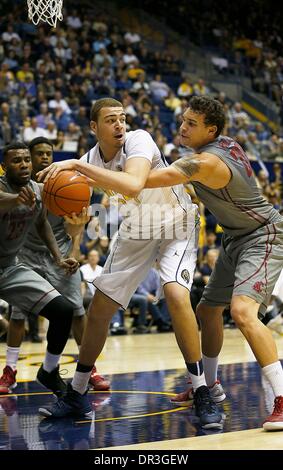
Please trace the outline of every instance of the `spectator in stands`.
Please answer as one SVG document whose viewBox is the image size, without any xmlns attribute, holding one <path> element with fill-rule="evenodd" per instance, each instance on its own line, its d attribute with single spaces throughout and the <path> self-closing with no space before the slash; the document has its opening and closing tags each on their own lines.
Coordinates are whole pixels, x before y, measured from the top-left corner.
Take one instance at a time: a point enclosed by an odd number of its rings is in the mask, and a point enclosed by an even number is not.
<svg viewBox="0 0 283 470">
<path fill-rule="evenodd" d="M 5 31 L 2 34 L 2 38 L 5 43 L 9 43 L 13 41 L 11 40 L 17 40 L 15 41 L 21 42 L 21 39 L 19 35 L 14 31 L 13 26 L 12 24 L 8 24 Z"/>
<path fill-rule="evenodd" d="M 27 62 L 25 62 L 22 66 L 20 70 L 18 71 L 16 75 L 17 79 L 21 82 L 26 82 L 28 77 L 32 76 L 32 80 L 34 79 L 34 75 L 30 67 L 30 64 Z"/>
<path fill-rule="evenodd" d="M 98 265 L 99 259 L 99 254 L 97 250 L 93 249 L 89 251 L 87 258 L 87 263 L 81 266 L 80 269 L 82 277 L 82 282 L 81 287 L 84 304 L 85 309 L 87 309 L 93 297 L 95 292 L 95 288 L 92 282 L 94 279 L 100 275 L 102 271 L 102 266 Z"/>
<path fill-rule="evenodd" d="M 58 129 L 64 131 L 65 133 L 69 124 L 72 120 L 70 114 L 69 115 L 66 111 L 65 113 L 61 107 L 57 107 L 54 112 L 54 120 Z"/>
<path fill-rule="evenodd" d="M 194 92 L 193 87 L 193 86 L 189 77 L 187 75 L 179 86 L 177 91 L 177 95 L 181 98 L 188 98 L 192 96 Z"/>
<path fill-rule="evenodd" d="M 65 99 L 62 98 L 62 94 L 60 91 L 56 91 L 54 95 L 54 99 L 51 99 L 48 104 L 50 110 L 55 110 L 59 108 L 65 113 L 67 114 L 71 114 L 71 110 Z"/>
<path fill-rule="evenodd" d="M 24 129 L 23 134 L 23 139 L 25 143 L 29 143 L 32 140 L 38 137 L 45 137 L 46 135 L 45 129 L 38 127 L 37 119 L 34 116 L 30 121 L 30 125 Z"/>
<path fill-rule="evenodd" d="M 57 136 L 58 134 L 56 125 L 54 121 L 50 120 L 47 124 L 47 128 L 45 130 L 45 137 L 53 143 L 55 144 L 57 141 Z"/>
<path fill-rule="evenodd" d="M 82 132 L 86 129 L 88 130 L 89 129 L 89 125 L 87 113 L 87 108 L 84 106 L 80 106 L 78 111 L 79 112 L 74 115 L 74 122 L 78 125 Z"/>
<path fill-rule="evenodd" d="M 96 68 L 97 67 L 108 66 L 112 66 L 113 62 L 113 60 L 112 56 L 108 53 L 106 48 L 101 48 L 94 56 L 93 62 Z"/>
<path fill-rule="evenodd" d="M 133 51 L 132 47 L 127 47 L 126 52 L 123 56 L 123 61 L 126 66 L 127 66 L 134 62 L 137 63 L 139 62 L 137 57 L 133 52 Z"/>
<path fill-rule="evenodd" d="M 267 172 L 263 170 L 260 170 L 257 175 L 257 181 L 261 189 L 263 195 L 267 195 L 269 191 L 270 184 L 269 180 L 269 176 Z"/>
<path fill-rule="evenodd" d="M 276 187 L 276 183 L 272 182 L 271 184 L 270 182 L 269 190 L 267 196 L 268 201 L 278 210 L 281 208 L 281 200 L 280 189 Z"/>
<path fill-rule="evenodd" d="M 38 126 L 45 129 L 47 128 L 47 124 L 52 120 L 52 115 L 49 111 L 48 108 L 48 104 L 47 102 L 43 102 L 40 106 L 40 113 L 35 116 L 36 117 Z"/>
<path fill-rule="evenodd" d="M 153 324 L 157 326 L 157 332 L 167 332 L 171 330 L 171 326 L 168 322 L 166 317 L 163 317 L 163 311 L 159 308 L 158 303 L 160 293 L 161 289 L 160 281 L 160 277 L 157 270 L 153 268 L 151 268 L 146 277 L 138 287 L 135 294 L 141 295 L 145 297 L 147 301 L 147 307 L 148 313 L 152 316 Z M 130 301 L 130 307 L 132 302 Z"/>
<path fill-rule="evenodd" d="M 248 134 L 248 138 L 246 142 L 246 151 L 248 156 L 250 160 L 260 160 L 261 158 L 260 149 L 261 151 L 261 146 L 259 141 L 255 132 L 249 132 Z"/>
<path fill-rule="evenodd" d="M 81 133 L 79 126 L 77 126 L 74 122 L 70 122 L 67 127 L 67 130 L 65 134 L 65 141 L 63 149 L 65 150 L 66 145 L 70 142 L 72 142 L 74 145 L 75 152 L 77 149 L 79 137 L 80 137 Z"/>
<path fill-rule="evenodd" d="M 236 123 L 239 118 L 248 123 L 250 122 L 250 119 L 248 115 L 245 111 L 242 110 L 242 106 L 240 102 L 236 102 L 232 107 L 231 111 L 231 115 L 233 120 L 233 123 Z"/>
<path fill-rule="evenodd" d="M 135 31 L 131 29 L 124 34 L 124 38 L 127 44 L 128 43 L 130 45 L 135 45 L 141 41 L 141 38 L 139 34 Z"/>
<path fill-rule="evenodd" d="M 204 260 L 204 262 L 200 264 L 199 270 L 202 275 L 203 280 L 205 285 L 207 285 L 210 276 L 215 266 L 217 259 L 219 255 L 219 250 L 216 248 L 210 248 L 206 253 Z"/>
<path fill-rule="evenodd" d="M 175 94 L 171 89 L 170 91 L 167 98 L 164 101 L 165 106 L 169 108 L 170 110 L 174 111 L 181 105 L 181 101 Z"/>
<path fill-rule="evenodd" d="M 65 140 L 65 136 L 64 132 L 59 130 L 57 133 L 57 138 L 54 144 L 54 150 L 58 151 L 63 150 Z"/>
<path fill-rule="evenodd" d="M 109 239 L 106 235 L 102 235 L 97 241 L 95 245 L 95 249 L 98 251 L 99 255 L 99 264 L 103 267 L 105 263 L 109 253 Z"/>
<path fill-rule="evenodd" d="M 204 80 L 201 77 L 197 82 L 197 83 L 193 85 L 193 90 L 195 95 L 199 96 L 204 95 L 208 95 L 209 93 L 209 89 L 206 85 Z"/>
<path fill-rule="evenodd" d="M 82 27 L 82 23 L 79 14 L 78 16 L 78 11 L 75 9 L 73 9 L 67 17 L 67 25 L 74 29 L 79 29 Z"/>
<path fill-rule="evenodd" d="M 136 78 L 136 80 L 133 85 L 131 91 L 132 93 L 136 94 L 141 90 L 148 94 L 150 90 L 148 82 L 146 80 L 146 75 L 143 71 L 143 73 L 139 73 Z"/>
<path fill-rule="evenodd" d="M 168 85 L 163 81 L 162 82 L 162 78 L 160 74 L 156 74 L 154 79 L 150 81 L 149 86 L 154 100 L 158 103 L 163 102 L 165 98 L 167 98 L 169 94 L 170 89 Z"/>
<path fill-rule="evenodd" d="M 205 243 L 203 247 L 203 256 L 205 256 L 207 252 L 213 249 L 216 249 L 217 247 L 217 238 L 216 234 L 213 230 L 209 229 L 207 230 L 206 231 L 206 237 Z"/>
<path fill-rule="evenodd" d="M 4 146 L 9 143 L 13 140 L 13 129 L 6 115 L 5 117 L 0 118 L 0 146 Z"/>
<path fill-rule="evenodd" d="M 264 128 L 263 124 L 260 122 L 256 122 L 255 127 L 255 132 L 259 141 L 264 141 L 268 140 L 270 136 L 270 132 L 268 129 Z"/>
</svg>

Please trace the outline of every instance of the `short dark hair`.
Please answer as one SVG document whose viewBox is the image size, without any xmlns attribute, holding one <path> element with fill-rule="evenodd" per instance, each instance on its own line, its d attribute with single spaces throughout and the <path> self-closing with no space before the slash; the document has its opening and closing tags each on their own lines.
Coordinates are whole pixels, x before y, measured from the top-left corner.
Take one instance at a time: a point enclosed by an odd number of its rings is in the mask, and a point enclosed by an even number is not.
<svg viewBox="0 0 283 470">
<path fill-rule="evenodd" d="M 29 150 L 28 146 L 23 142 L 15 141 L 16 142 L 12 142 L 4 147 L 3 150 L 3 160 L 5 160 L 9 151 L 14 150 L 21 149 L 25 149 Z"/>
<path fill-rule="evenodd" d="M 30 143 L 28 145 L 29 150 L 32 151 L 33 147 L 40 144 L 45 144 L 49 145 L 52 149 L 53 151 L 53 145 L 52 142 L 45 137 L 37 137 L 30 141 Z"/>
<path fill-rule="evenodd" d="M 225 125 L 225 115 L 223 107 L 221 103 L 217 100 L 209 96 L 195 96 L 190 99 L 188 106 L 195 113 L 204 115 L 204 124 L 207 126 L 214 125 L 218 128 L 215 134 L 215 138 L 219 136 L 223 130 Z"/>
<path fill-rule="evenodd" d="M 92 105 L 90 113 L 90 119 L 93 121 L 97 122 L 99 115 L 100 110 L 105 107 L 120 107 L 124 108 L 121 102 L 113 98 L 102 98 L 97 100 L 96 100 L 94 104 Z"/>
</svg>

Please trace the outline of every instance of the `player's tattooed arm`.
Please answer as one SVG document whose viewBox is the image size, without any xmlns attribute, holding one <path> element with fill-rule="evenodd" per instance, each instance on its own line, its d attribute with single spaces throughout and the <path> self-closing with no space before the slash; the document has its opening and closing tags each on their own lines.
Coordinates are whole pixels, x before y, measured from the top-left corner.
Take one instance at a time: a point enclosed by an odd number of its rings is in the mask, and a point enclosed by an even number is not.
<svg viewBox="0 0 283 470">
<path fill-rule="evenodd" d="M 193 155 L 185 156 L 176 161 L 175 163 L 168 167 L 160 170 L 155 170 L 151 171 L 146 184 L 147 188 L 163 187 L 175 185 L 180 184 L 185 184 L 192 180 L 196 180 L 197 176 L 201 170 L 201 161 L 198 154 Z"/>
<path fill-rule="evenodd" d="M 200 172 L 201 166 L 201 161 L 196 154 L 191 156 L 188 156 L 181 158 L 174 163 L 173 164 L 174 167 L 179 171 L 189 178 L 190 180 L 194 180 L 194 177 Z"/>
<path fill-rule="evenodd" d="M 189 182 L 199 182 L 212 189 L 219 189 L 225 187 L 231 179 L 231 174 L 227 165 L 216 155 L 207 153 L 201 153 L 182 157 L 170 166 L 164 169 L 151 171 L 146 184 L 147 188 L 163 187 L 176 185 L 179 184 L 185 184 Z"/>
</svg>

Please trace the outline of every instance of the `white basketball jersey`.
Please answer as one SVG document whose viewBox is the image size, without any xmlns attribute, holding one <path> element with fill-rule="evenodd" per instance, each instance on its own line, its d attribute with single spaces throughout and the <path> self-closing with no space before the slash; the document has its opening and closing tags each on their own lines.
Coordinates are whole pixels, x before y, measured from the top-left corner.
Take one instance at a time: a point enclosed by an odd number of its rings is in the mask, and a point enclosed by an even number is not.
<svg viewBox="0 0 283 470">
<path fill-rule="evenodd" d="M 181 221 L 190 211 L 195 212 L 195 206 L 192 202 L 190 197 L 186 192 L 182 185 L 165 188 L 143 189 L 137 197 L 133 198 L 108 190 L 104 190 L 109 197 L 120 205 L 121 214 L 125 217 L 119 230 L 125 230 L 128 232 L 135 227 L 149 227 L 157 230 L 165 224 L 174 224 Z M 126 162 L 129 158 L 145 158 L 151 162 L 151 169 L 164 168 L 167 164 L 163 156 L 157 146 L 148 132 L 143 130 L 127 131 L 125 142 L 123 146 L 111 161 L 105 162 L 101 155 L 98 142 L 87 154 L 80 158 L 83 161 L 107 169 L 114 171 L 124 171 Z"/>
</svg>

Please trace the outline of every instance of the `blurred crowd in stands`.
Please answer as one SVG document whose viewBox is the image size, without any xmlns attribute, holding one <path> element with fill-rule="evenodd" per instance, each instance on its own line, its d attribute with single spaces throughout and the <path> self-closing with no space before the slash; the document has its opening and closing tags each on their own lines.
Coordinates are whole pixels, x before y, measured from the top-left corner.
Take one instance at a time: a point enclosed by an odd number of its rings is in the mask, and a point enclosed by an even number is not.
<svg viewBox="0 0 283 470">
<path fill-rule="evenodd" d="M 53 143 L 55 151 L 75 152 L 77 159 L 96 143 L 89 127 L 89 113 L 91 105 L 98 98 L 109 96 L 119 99 L 125 107 L 128 131 L 143 128 L 150 133 L 170 164 L 187 151 L 179 145 L 178 129 L 190 97 L 194 95 L 211 94 L 223 103 L 227 119 L 225 133 L 239 142 L 251 160 L 259 162 L 258 184 L 266 198 L 282 211 L 282 182 L 283 136 L 250 117 L 243 109 L 240 102 L 231 102 L 222 91 L 217 93 L 200 77 L 194 81 L 185 73 L 182 61 L 169 52 L 149 43 L 139 33 L 126 27 L 115 18 L 93 10 L 65 9 L 63 22 L 54 29 L 42 24 L 36 27 L 26 21 L 26 14 L 16 2 L 1 18 L 0 33 L 0 148 L 15 139 L 30 142 L 34 137 L 45 136 Z M 283 59 L 280 55 L 282 42 L 276 16 L 272 16 L 273 26 L 272 35 L 269 29 L 270 24 L 264 8 L 258 12 L 265 17 L 261 28 L 252 28 L 254 16 L 246 14 L 239 20 L 239 12 L 233 18 L 233 11 L 242 1 L 229 5 L 230 12 L 221 8 L 223 1 L 213 3 L 214 14 L 208 15 L 201 0 L 190 2 L 190 11 L 185 0 L 173 4 L 167 0 L 153 2 L 145 1 L 142 6 L 150 10 L 151 4 L 162 4 L 160 17 L 166 13 L 166 22 L 173 27 L 180 24 L 180 18 L 188 36 L 203 44 L 210 43 L 224 52 L 229 65 L 235 74 L 240 66 L 251 76 L 253 85 L 258 91 L 271 93 L 279 106 L 282 101 L 282 73 Z M 98 220 L 93 216 L 81 242 L 82 287 L 86 308 L 93 293 L 91 281 L 98 275 L 108 255 L 112 235 L 111 224 L 117 223 L 107 196 L 96 192 L 94 201 L 105 206 L 108 217 L 108 230 L 101 232 Z M 134 332 L 148 333 L 154 323 L 159 332 L 170 331 L 171 325 L 165 301 L 158 301 L 159 282 L 154 268 L 131 300 L 129 310 L 132 317 Z M 193 307 L 196 306 L 217 258 L 221 235 L 221 229 L 206 208 L 200 205 L 201 223 L 198 264 L 191 295 Z M 114 318 L 111 330 L 114 335 L 126 333 L 123 312 L 118 311 Z M 274 162 L 271 178 L 263 161 Z M 244 2 L 248 10 L 256 3 Z M 188 191 L 195 200 L 193 189 L 188 185 Z M 91 230 L 99 234 L 94 238 L 90 236 Z"/>
<path fill-rule="evenodd" d="M 283 78 L 282 32 L 283 15 L 279 5 L 275 0 L 266 1 L 258 0 L 239 0 L 235 2 L 228 2 L 224 0 L 190 0 L 189 6 L 187 0 L 180 0 L 175 4 L 167 0 L 141 0 L 142 7 L 154 15 L 154 10 L 166 21 L 168 25 L 188 37 L 193 43 L 216 52 L 218 56 L 215 66 L 223 73 L 231 73 L 237 76 L 246 76 L 251 78 L 254 90 L 265 94 L 274 100 L 281 109 L 282 114 Z"/>
</svg>

